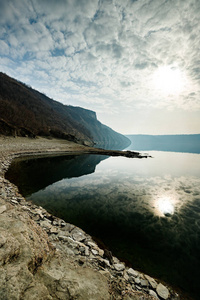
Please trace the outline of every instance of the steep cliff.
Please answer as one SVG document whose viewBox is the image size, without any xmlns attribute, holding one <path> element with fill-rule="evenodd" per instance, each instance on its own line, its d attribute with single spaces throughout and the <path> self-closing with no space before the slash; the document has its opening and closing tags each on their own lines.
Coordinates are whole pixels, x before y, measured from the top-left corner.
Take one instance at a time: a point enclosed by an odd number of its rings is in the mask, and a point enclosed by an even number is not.
<svg viewBox="0 0 200 300">
<path fill-rule="evenodd" d="M 118 149 L 128 146 L 130 143 L 128 139 L 122 135 L 114 131 L 110 128 L 102 124 L 97 120 L 95 112 L 83 108 L 64 105 L 56 101 L 49 98 L 45 95 L 18 81 L 0 72 L 0 134 L 15 136 L 52 136 L 90 145 L 95 144 L 102 146 Z"/>
</svg>

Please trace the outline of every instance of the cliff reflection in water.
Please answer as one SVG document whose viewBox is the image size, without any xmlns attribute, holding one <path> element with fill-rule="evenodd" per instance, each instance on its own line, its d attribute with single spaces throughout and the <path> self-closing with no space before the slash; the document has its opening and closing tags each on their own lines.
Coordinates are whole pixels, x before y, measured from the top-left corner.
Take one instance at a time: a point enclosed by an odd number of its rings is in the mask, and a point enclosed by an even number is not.
<svg viewBox="0 0 200 300">
<path fill-rule="evenodd" d="M 149 153 L 155 158 L 141 159 L 129 159 L 121 157 L 111 158 L 101 161 L 104 156 L 88 155 L 76 157 L 49 158 L 26 163 L 22 170 L 22 165 L 18 167 L 24 175 L 26 185 L 30 185 L 29 193 L 32 188 L 33 182 L 37 184 L 34 189 L 39 191 L 34 193 L 27 198 L 69 222 L 81 227 L 90 234 L 102 240 L 112 251 L 116 255 L 130 261 L 133 267 L 178 286 L 187 291 L 198 299 L 200 270 L 200 155 L 196 154 L 170 153 L 164 152 Z M 44 181 L 52 183 L 45 187 L 39 188 Z M 32 164 L 28 172 L 28 164 Z M 14 174 L 14 169 L 9 171 Z"/>
<path fill-rule="evenodd" d="M 21 193 L 26 197 L 52 184 L 65 178 L 69 178 L 78 177 L 89 174 L 95 172 L 96 165 L 101 161 L 107 158 L 107 156 L 87 155 L 62 155 L 64 156 L 48 157 L 33 157 L 19 158 L 14 160 L 6 174 L 6 178 L 13 182 L 18 186 Z"/>
</svg>

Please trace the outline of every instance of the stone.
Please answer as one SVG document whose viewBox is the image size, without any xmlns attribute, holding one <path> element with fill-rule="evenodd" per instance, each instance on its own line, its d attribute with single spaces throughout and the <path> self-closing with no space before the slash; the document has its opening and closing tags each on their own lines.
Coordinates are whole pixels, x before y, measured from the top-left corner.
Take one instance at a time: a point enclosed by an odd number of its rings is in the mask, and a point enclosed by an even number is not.
<svg viewBox="0 0 200 300">
<path fill-rule="evenodd" d="M 86 245 L 85 250 L 85 256 L 89 256 L 90 254 L 89 249 Z"/>
<path fill-rule="evenodd" d="M 128 275 L 130 276 L 137 277 L 139 274 L 140 273 L 131 268 L 130 267 L 127 271 Z"/>
<path fill-rule="evenodd" d="M 144 275 L 144 276 L 148 281 L 153 289 L 156 289 L 157 285 L 158 285 L 154 278 L 151 277 L 147 275 Z"/>
<path fill-rule="evenodd" d="M 118 263 L 120 264 L 114 264 L 114 267 L 116 271 L 120 271 L 119 272 L 124 270 L 125 268 L 124 264 L 120 263 L 122 264 Z"/>
<path fill-rule="evenodd" d="M 71 233 L 74 240 L 79 242 L 84 241 L 86 237 L 83 231 L 82 231 L 77 228 L 73 229 Z"/>
<path fill-rule="evenodd" d="M 108 279 L 110 279 L 111 275 L 109 271 L 107 270 L 100 270 L 99 273 L 106 277 Z"/>
<path fill-rule="evenodd" d="M 93 255 L 96 255 L 94 256 L 98 255 L 99 252 L 97 250 L 93 249 L 91 251 Z"/>
<path fill-rule="evenodd" d="M 18 201 L 14 200 L 11 200 L 11 203 L 15 204 L 19 204 Z"/>
<path fill-rule="evenodd" d="M 22 209 L 23 209 L 27 211 L 31 211 L 32 210 L 28 207 L 24 205 L 23 204 Z"/>
<path fill-rule="evenodd" d="M 42 220 L 44 217 L 44 216 L 41 209 L 35 209 L 34 214 L 38 214 Z"/>
<path fill-rule="evenodd" d="M 68 242 L 69 241 L 69 237 L 68 237 L 64 235 L 59 235 L 58 237 L 59 239 L 65 241 L 63 242 Z"/>
<path fill-rule="evenodd" d="M 7 207 L 6 209 L 6 205 L 2 205 L 1 207 L 0 205 L 0 214 L 1 214 L 6 211 Z"/>
<path fill-rule="evenodd" d="M 134 278 L 134 280 L 136 284 L 140 284 L 140 280 L 137 276 L 137 278 Z"/>
<path fill-rule="evenodd" d="M 129 281 L 129 277 L 127 273 L 125 272 L 123 276 L 126 281 Z"/>
<path fill-rule="evenodd" d="M 87 245 L 91 248 L 97 249 L 99 247 L 93 242 L 89 242 L 91 241 L 87 242 Z"/>
<path fill-rule="evenodd" d="M 52 227 L 53 226 L 49 223 L 50 222 L 46 220 L 44 221 L 40 221 L 41 228 L 42 227 L 47 229 L 51 229 Z"/>
<path fill-rule="evenodd" d="M 163 299 L 168 299 L 169 295 L 169 290 L 162 284 L 160 282 L 157 286 L 156 291 L 159 296 Z"/>
<path fill-rule="evenodd" d="M 50 233 L 53 234 L 57 234 L 58 233 L 58 229 L 52 226 L 50 229 Z"/>
<path fill-rule="evenodd" d="M 100 249 L 98 249 L 99 254 L 102 258 L 104 254 L 104 250 Z"/>
<path fill-rule="evenodd" d="M 149 295 L 157 299 L 159 299 L 158 296 L 155 291 L 151 290 L 149 290 Z"/>
<path fill-rule="evenodd" d="M 140 282 L 142 287 L 147 287 L 149 284 L 147 280 L 143 279 L 141 279 Z"/>
<path fill-rule="evenodd" d="M 66 223 L 65 228 L 64 228 L 66 231 L 71 232 L 75 227 L 75 226 L 69 223 Z"/>
</svg>

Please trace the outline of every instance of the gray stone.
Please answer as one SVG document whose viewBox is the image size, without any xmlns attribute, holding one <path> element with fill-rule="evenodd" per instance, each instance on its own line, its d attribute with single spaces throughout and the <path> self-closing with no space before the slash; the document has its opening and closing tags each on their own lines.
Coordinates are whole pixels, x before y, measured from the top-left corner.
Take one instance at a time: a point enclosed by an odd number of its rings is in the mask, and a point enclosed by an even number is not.
<svg viewBox="0 0 200 300">
<path fill-rule="evenodd" d="M 74 229 L 73 229 L 71 233 L 72 233 L 72 236 L 74 240 L 79 242 L 84 241 L 86 237 L 84 233 L 85 232 L 83 232 L 77 228 L 76 228 Z"/>
<path fill-rule="evenodd" d="M 89 242 L 91 241 L 87 242 L 87 245 L 91 248 L 97 249 L 99 247 L 93 242 Z"/>
<path fill-rule="evenodd" d="M 58 237 L 59 239 L 65 241 L 63 242 L 68 242 L 69 240 L 69 238 L 67 236 L 63 235 L 59 235 Z"/>
<path fill-rule="evenodd" d="M 93 249 L 91 251 L 93 255 L 96 255 L 94 256 L 98 255 L 99 252 L 97 250 Z"/>
<path fill-rule="evenodd" d="M 147 287 L 149 285 L 147 280 L 143 279 L 141 279 L 140 282 L 142 287 Z"/>
<path fill-rule="evenodd" d="M 115 270 L 119 271 L 119 272 L 124 270 L 125 268 L 124 264 L 120 263 L 122 264 L 118 263 L 120 264 L 114 264 L 114 266 Z"/>
<path fill-rule="evenodd" d="M 11 203 L 15 204 L 19 204 L 18 201 L 14 200 L 11 200 Z"/>
<path fill-rule="evenodd" d="M 134 280 L 136 284 L 140 284 L 140 279 L 138 278 L 134 278 Z"/>
<path fill-rule="evenodd" d="M 51 229 L 52 226 L 51 225 L 49 222 L 50 221 L 44 220 L 46 221 L 40 221 L 41 228 L 42 227 L 47 229 Z"/>
<path fill-rule="evenodd" d="M 22 209 L 27 210 L 25 211 L 30 211 L 32 210 L 28 207 L 24 205 L 23 207 L 22 205 Z"/>
<path fill-rule="evenodd" d="M 42 210 L 40 209 L 35 209 L 34 213 L 39 215 L 42 220 L 44 217 L 42 213 Z"/>
<path fill-rule="evenodd" d="M 52 226 L 50 229 L 50 233 L 53 234 L 57 234 L 58 233 L 58 229 Z"/>
<path fill-rule="evenodd" d="M 98 249 L 99 254 L 102 258 L 104 254 L 104 250 L 100 249 Z"/>
<path fill-rule="evenodd" d="M 1 207 L 0 205 L 0 214 L 6 211 L 7 207 L 6 209 L 6 205 L 2 205 Z"/>
<path fill-rule="evenodd" d="M 140 273 L 131 268 L 130 267 L 127 271 L 128 275 L 130 276 L 137 277 L 139 274 Z"/>
<path fill-rule="evenodd" d="M 126 281 L 129 281 L 129 277 L 127 273 L 125 272 L 123 276 Z"/>
<path fill-rule="evenodd" d="M 157 294 L 163 299 L 168 299 L 169 295 L 169 291 L 163 284 L 159 283 L 156 289 Z"/>
<path fill-rule="evenodd" d="M 151 290 L 149 290 L 149 295 L 155 297 L 153 298 L 159 299 L 155 291 Z"/>
<path fill-rule="evenodd" d="M 154 278 L 151 277 L 147 275 L 144 275 L 145 277 L 148 281 L 154 290 L 155 288 L 156 290 L 157 285 L 158 285 Z"/>
<path fill-rule="evenodd" d="M 83 246 L 82 245 L 79 249 L 79 250 L 83 256 L 85 253 L 85 247 Z"/>
<path fill-rule="evenodd" d="M 90 254 L 89 249 L 86 245 L 85 250 L 85 256 L 89 256 Z"/>
</svg>

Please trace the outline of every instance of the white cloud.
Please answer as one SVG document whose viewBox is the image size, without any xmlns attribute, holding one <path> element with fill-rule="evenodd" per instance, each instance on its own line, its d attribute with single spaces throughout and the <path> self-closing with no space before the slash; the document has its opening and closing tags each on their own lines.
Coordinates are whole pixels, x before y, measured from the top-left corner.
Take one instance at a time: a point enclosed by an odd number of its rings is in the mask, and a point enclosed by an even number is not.
<svg viewBox="0 0 200 300">
<path fill-rule="evenodd" d="M 45 90 L 50 97 L 74 104 L 82 105 L 92 109 L 97 108 L 99 112 L 108 107 L 115 107 L 115 111 L 126 110 L 133 111 L 137 108 L 150 106 L 171 109 L 200 110 L 200 62 L 199 58 L 200 38 L 200 26 L 199 22 L 200 4 L 199 0 L 187 0 L 167 1 L 161 0 L 123 1 L 115 0 L 105 1 L 83 0 L 62 0 L 58 2 L 53 0 L 33 1 L 2 0 L 0 4 L 0 38 L 1 68 L 16 77 L 25 78 L 28 83 L 41 90 Z M 179 69 L 187 79 L 184 90 L 177 95 L 164 95 L 152 86 L 152 76 L 157 69 L 165 65 Z M 49 83 L 51 87 L 47 87 Z"/>
</svg>

